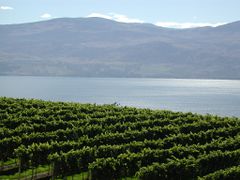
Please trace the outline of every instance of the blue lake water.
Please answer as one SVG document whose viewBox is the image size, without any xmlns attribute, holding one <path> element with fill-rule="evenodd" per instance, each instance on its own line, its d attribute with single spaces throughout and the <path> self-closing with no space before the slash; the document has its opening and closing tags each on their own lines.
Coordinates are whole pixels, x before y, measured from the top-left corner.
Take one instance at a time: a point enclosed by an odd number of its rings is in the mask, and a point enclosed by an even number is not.
<svg viewBox="0 0 240 180">
<path fill-rule="evenodd" d="M 24 98 L 33 98 L 56 101 L 68 101 L 84 103 L 111 104 L 116 102 L 123 106 L 130 106 L 155 109 L 164 109 L 176 111 L 204 113 L 203 114 L 209 113 L 224 116 L 235 116 L 240 117 L 240 80 L 206 80 L 184 79 L 160 79 L 138 78 L 91 78 L 69 77 L 42 77 L 20 76 L 0 76 L 0 96 Z"/>
</svg>

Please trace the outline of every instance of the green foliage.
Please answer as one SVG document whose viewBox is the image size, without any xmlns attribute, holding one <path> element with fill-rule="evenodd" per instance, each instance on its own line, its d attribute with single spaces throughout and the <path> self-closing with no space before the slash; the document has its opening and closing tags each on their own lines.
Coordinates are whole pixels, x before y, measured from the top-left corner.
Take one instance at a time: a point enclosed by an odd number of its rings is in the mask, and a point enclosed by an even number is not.
<svg viewBox="0 0 240 180">
<path fill-rule="evenodd" d="M 10 160 L 16 159 L 19 166 L 19 172 L 27 171 L 32 173 L 40 166 L 44 166 L 51 167 L 52 176 L 61 178 L 83 173 L 89 178 L 96 179 L 117 179 L 129 177 L 135 177 L 142 179 L 239 179 L 240 151 L 240 122 L 238 118 L 222 117 L 208 115 L 144 109 L 139 109 L 127 107 L 121 107 L 116 104 L 110 105 L 104 105 L 52 102 L 31 99 L 31 100 L 7 98 L 2 97 L 0 100 L 0 156 L 1 166 L 7 165 Z"/>
<path fill-rule="evenodd" d="M 225 169 L 221 169 L 219 170 L 202 177 L 197 178 L 200 180 L 239 180 L 240 178 L 240 166 L 232 166 L 232 167 Z"/>
</svg>

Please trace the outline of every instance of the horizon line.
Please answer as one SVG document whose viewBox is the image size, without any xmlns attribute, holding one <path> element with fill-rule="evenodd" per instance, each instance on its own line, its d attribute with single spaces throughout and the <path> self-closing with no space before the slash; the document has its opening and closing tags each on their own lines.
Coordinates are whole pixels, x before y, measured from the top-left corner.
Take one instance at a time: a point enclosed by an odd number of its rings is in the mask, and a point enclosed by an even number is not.
<svg viewBox="0 0 240 180">
<path fill-rule="evenodd" d="M 229 24 L 235 23 L 240 21 L 240 20 L 232 21 L 233 22 L 221 23 L 215 23 L 220 25 L 215 26 L 207 25 L 192 27 L 183 28 L 169 27 L 158 25 L 157 24 L 158 22 L 154 24 L 155 23 L 147 22 L 122 22 L 112 19 L 110 19 L 102 17 L 54 17 L 52 18 L 35 21 L 24 22 L 16 23 L 9 23 L 1 24 L 0 22 L 0 26 L 9 25 L 21 25 L 25 24 L 38 23 L 52 21 L 60 19 L 100 19 L 113 22 L 127 24 L 148 24 L 157 27 L 162 28 L 182 30 L 190 29 L 203 28 L 210 27 L 208 28 L 213 28 Z M 171 22 L 163 21 L 160 23 L 177 23 L 179 22 Z M 178 23 L 180 24 L 188 24 L 192 22 L 182 22 L 184 23 Z M 197 24 L 211 24 L 209 23 L 194 23 Z"/>
</svg>

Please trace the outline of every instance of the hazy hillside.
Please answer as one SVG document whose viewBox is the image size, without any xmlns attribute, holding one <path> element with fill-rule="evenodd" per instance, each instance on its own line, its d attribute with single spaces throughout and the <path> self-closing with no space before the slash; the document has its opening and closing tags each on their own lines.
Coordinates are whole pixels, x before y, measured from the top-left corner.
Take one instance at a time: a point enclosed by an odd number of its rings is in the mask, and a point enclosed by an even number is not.
<svg viewBox="0 0 240 180">
<path fill-rule="evenodd" d="M 126 24 L 99 18 L 63 18 L 33 23 L 10 25 L 0 25 L 0 75 L 45 75 L 78 76 L 122 77 L 164 77 L 187 78 L 221 78 L 240 79 L 240 22 L 232 23 L 214 28 L 209 27 L 179 30 L 158 27 L 150 24 Z"/>
</svg>

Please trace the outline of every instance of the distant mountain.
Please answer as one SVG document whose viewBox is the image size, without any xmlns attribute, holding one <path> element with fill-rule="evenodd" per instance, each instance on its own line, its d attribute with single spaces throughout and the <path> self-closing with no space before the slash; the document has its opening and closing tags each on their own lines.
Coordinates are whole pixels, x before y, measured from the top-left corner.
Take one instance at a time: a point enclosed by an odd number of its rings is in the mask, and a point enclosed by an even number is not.
<svg viewBox="0 0 240 180">
<path fill-rule="evenodd" d="M 0 25 L 0 75 L 37 75 L 68 76 L 103 77 L 152 77 L 175 78 L 208 78 L 231 79 L 240 79 L 240 22 L 236 22 L 213 28 L 209 27 L 186 29 L 172 29 L 155 26 L 151 24 L 133 24 L 121 23 L 105 19 L 97 18 L 61 18 L 51 20 L 32 23 L 8 25 Z"/>
</svg>

